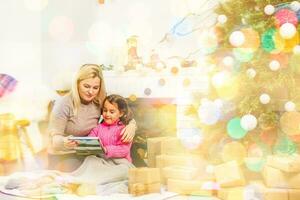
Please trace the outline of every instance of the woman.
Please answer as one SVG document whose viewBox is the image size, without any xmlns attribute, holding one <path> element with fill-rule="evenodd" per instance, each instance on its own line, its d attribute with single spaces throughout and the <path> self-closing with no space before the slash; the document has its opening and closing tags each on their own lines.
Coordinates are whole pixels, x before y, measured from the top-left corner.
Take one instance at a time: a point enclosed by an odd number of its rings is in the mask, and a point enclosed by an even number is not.
<svg viewBox="0 0 300 200">
<path fill-rule="evenodd" d="M 62 97 L 59 101 L 55 102 L 50 118 L 48 130 L 51 137 L 51 144 L 48 152 L 49 158 L 49 168 L 64 171 L 72 171 L 76 169 L 81 165 L 85 158 L 85 156 L 76 155 L 72 147 L 74 145 L 72 141 L 68 140 L 68 136 L 72 135 L 75 136 L 87 136 L 91 129 L 97 126 L 100 116 L 100 107 L 106 95 L 106 92 L 101 68 L 97 65 L 91 64 L 85 64 L 79 70 L 74 80 L 70 93 Z M 135 134 L 136 124 L 134 120 L 131 120 L 129 124 L 124 129 L 122 132 L 122 141 L 125 142 L 132 141 Z"/>
</svg>

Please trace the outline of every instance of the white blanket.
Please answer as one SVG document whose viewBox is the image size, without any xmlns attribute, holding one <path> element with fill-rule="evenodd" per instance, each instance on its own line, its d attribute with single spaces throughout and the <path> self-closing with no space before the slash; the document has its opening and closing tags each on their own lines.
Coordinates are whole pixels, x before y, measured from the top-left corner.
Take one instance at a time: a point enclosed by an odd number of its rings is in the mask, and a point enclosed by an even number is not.
<svg viewBox="0 0 300 200">
<path fill-rule="evenodd" d="M 25 184 L 33 184 L 33 187 L 35 187 L 34 182 L 39 182 L 42 177 L 48 177 L 53 178 L 54 182 L 64 183 L 87 184 L 95 184 L 96 188 L 97 194 L 103 195 L 108 195 L 114 193 L 126 193 L 127 189 L 128 169 L 134 166 L 125 159 L 121 159 L 107 160 L 94 156 L 88 156 L 80 167 L 75 171 L 70 173 L 66 173 L 53 170 L 44 170 L 28 172 L 17 172 L 7 177 L 3 177 L 1 183 L 0 191 L 6 194 L 16 195 L 22 197 L 30 197 L 26 195 L 26 190 L 20 191 L 18 188 L 14 189 L 5 189 L 5 186 L 9 181 L 16 180 L 15 182 L 18 182 L 18 180 L 25 180 Z M 38 196 L 33 196 L 34 198 L 47 197 L 52 195 L 40 195 Z"/>
</svg>

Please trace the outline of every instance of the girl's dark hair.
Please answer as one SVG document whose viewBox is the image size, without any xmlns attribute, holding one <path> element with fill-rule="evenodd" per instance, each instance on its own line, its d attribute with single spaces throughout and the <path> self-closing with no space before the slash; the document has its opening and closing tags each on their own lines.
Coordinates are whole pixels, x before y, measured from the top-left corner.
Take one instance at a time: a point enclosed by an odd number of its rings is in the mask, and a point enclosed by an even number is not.
<svg viewBox="0 0 300 200">
<path fill-rule="evenodd" d="M 123 113 L 123 115 L 124 116 L 120 117 L 120 121 L 125 125 L 126 125 L 130 122 L 129 121 L 133 119 L 133 114 L 128 104 L 126 99 L 119 95 L 113 94 L 108 96 L 104 99 L 102 107 L 102 111 L 103 111 L 104 105 L 106 101 L 107 101 L 112 104 L 114 103 L 117 104 L 118 108 L 119 111 Z"/>
</svg>

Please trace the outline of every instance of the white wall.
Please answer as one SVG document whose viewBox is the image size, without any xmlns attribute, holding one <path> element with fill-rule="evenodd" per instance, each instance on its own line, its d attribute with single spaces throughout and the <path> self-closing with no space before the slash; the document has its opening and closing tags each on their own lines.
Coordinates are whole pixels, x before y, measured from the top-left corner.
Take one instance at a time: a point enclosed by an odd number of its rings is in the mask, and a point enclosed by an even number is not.
<svg viewBox="0 0 300 200">
<path fill-rule="evenodd" d="M 203 7 L 211 4 L 212 0 L 126 0 L 106 0 L 104 5 L 100 5 L 97 0 L 1 0 L 0 5 L 0 73 L 6 73 L 13 76 L 19 81 L 19 85 L 23 90 L 17 97 L 26 94 L 24 98 L 28 102 L 21 107 L 28 107 L 30 102 L 35 101 L 43 94 L 43 102 L 47 102 L 47 97 L 52 98 L 54 89 L 64 88 L 71 80 L 72 75 L 83 63 L 96 63 L 113 64 L 116 70 L 121 70 L 126 61 L 127 50 L 126 39 L 132 35 L 139 35 L 138 53 L 145 60 L 149 59 L 151 49 L 156 49 L 162 59 L 172 56 L 184 57 L 199 48 L 198 41 L 199 31 L 193 33 L 183 37 L 173 34 L 167 42 L 159 43 L 166 33 L 171 31 L 172 26 L 182 19 L 188 12 L 209 13 L 213 9 L 203 10 Z M 212 20 L 201 21 L 201 15 L 189 18 L 175 31 L 183 33 L 198 28 L 201 24 L 205 27 L 213 22 Z M 13 99 L 1 98 L 2 105 Z M 194 55 L 195 59 L 201 59 L 200 55 Z M 7 105 L 5 109 L 9 110 Z M 113 82 L 106 85 L 114 84 Z"/>
<path fill-rule="evenodd" d="M 41 14 L 38 12 L 33 12 L 26 8 L 26 6 L 23 1 L 13 0 L 6 0 L 4 1 L 0 1 L 0 62 L 0 73 L 7 73 L 15 77 L 20 81 L 29 81 L 35 83 L 40 83 L 41 79 L 42 79 L 41 74 L 42 67 L 41 56 Z"/>
</svg>

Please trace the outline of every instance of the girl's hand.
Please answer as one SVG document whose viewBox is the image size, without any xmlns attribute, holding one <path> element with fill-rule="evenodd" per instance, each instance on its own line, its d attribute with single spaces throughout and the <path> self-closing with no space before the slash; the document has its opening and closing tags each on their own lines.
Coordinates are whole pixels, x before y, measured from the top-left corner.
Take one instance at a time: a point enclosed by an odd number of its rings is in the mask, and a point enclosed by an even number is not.
<svg viewBox="0 0 300 200">
<path fill-rule="evenodd" d="M 133 139 L 135 135 L 136 126 L 134 125 L 129 124 L 122 130 L 121 134 L 122 136 L 121 138 L 122 142 L 129 143 L 127 142 L 132 142 Z"/>
<path fill-rule="evenodd" d="M 101 140 L 99 139 L 100 146 L 101 146 L 105 154 L 107 151 L 105 147 L 104 147 Z"/>
<path fill-rule="evenodd" d="M 73 149 L 78 146 L 78 142 L 71 139 L 70 140 L 70 136 L 66 136 L 68 137 L 64 137 L 64 147 L 68 149 Z"/>
</svg>

